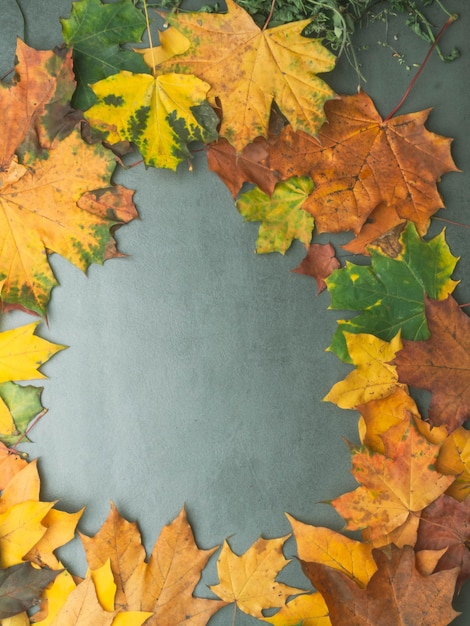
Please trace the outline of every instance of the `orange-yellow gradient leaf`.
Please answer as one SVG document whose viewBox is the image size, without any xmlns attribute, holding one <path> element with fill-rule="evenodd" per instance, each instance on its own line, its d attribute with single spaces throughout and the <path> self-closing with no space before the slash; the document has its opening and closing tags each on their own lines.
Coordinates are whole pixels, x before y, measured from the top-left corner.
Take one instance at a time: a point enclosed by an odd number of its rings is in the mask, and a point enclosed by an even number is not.
<svg viewBox="0 0 470 626">
<path fill-rule="evenodd" d="M 50 342 L 35 335 L 35 331 L 39 322 L 32 323 L 0 333 L 0 382 L 11 381 L 22 381 L 32 379 L 41 379 L 47 377 L 37 369 L 64 347 Z"/>
<path fill-rule="evenodd" d="M 1 296 L 3 301 L 11 306 L 19 306 L 41 314 L 45 313 L 51 290 L 56 284 L 46 253 L 56 252 L 84 271 L 94 262 L 99 264 L 114 254 L 114 241 L 109 229 L 119 223 L 110 205 L 101 214 L 81 209 L 79 204 L 82 194 L 91 193 L 98 197 L 110 189 L 110 179 L 115 167 L 114 156 L 99 144 L 89 145 L 83 141 L 79 131 L 75 130 L 60 142 L 41 159 L 30 158 L 29 154 L 24 154 L 24 162 L 27 167 L 22 177 L 14 183 L 0 187 L 0 275 L 4 281 Z M 121 187 L 112 187 L 112 193 L 123 200 L 128 198 Z"/>
<path fill-rule="evenodd" d="M 318 232 L 352 231 L 357 235 L 361 230 L 360 245 L 345 247 L 354 252 L 362 252 L 367 244 L 393 227 L 408 220 L 414 222 L 420 235 L 426 234 L 431 216 L 444 205 L 435 184 L 445 172 L 458 171 L 450 155 L 451 140 L 428 131 L 424 126 L 430 110 L 394 117 L 384 122 L 369 96 L 363 92 L 328 102 L 325 107 L 327 122 L 320 131 L 317 139 L 303 133 L 296 133 L 289 126 L 283 131 L 269 161 L 272 169 L 280 172 L 283 178 L 295 175 L 308 175 L 314 180 L 315 188 L 304 208 L 315 217 Z M 383 207 L 380 219 L 376 221 L 374 211 Z M 373 223 L 364 225 L 369 216 L 373 219 Z"/>
<path fill-rule="evenodd" d="M 109 558 L 117 589 L 115 602 L 117 607 L 129 611 L 141 611 L 153 613 L 145 626 L 167 626 L 187 620 L 195 626 L 204 626 L 212 615 L 224 604 L 222 602 L 195 597 L 193 591 L 213 550 L 200 550 L 196 544 L 184 510 L 180 514 L 174 521 L 163 529 L 154 547 L 148 563 L 137 525 L 122 519 L 114 505 L 105 523 L 94 537 L 81 536 L 89 566 L 93 569 L 101 568 Z"/>
<path fill-rule="evenodd" d="M 227 14 L 172 12 L 168 18 L 169 23 L 192 42 L 190 49 L 184 53 L 166 61 L 157 68 L 157 72 L 173 72 L 193 74 L 210 84 L 209 101 L 213 104 L 220 98 L 223 112 L 220 134 L 233 144 L 238 152 L 258 136 L 267 136 L 271 106 L 274 100 L 293 127 L 315 135 L 325 119 L 323 108 L 325 101 L 335 96 L 330 87 L 316 76 L 317 73 L 330 71 L 334 68 L 335 58 L 318 40 L 302 37 L 302 32 L 309 20 L 294 22 L 262 31 L 247 13 L 232 0 L 227 0 Z"/>
<path fill-rule="evenodd" d="M 414 422 L 410 421 L 391 428 L 383 435 L 385 450 L 389 457 L 362 447 L 352 451 L 352 473 L 361 486 L 356 489 L 337 498 L 330 503 L 346 521 L 346 528 L 352 530 L 368 529 L 371 540 L 377 539 L 404 525 L 410 518 L 418 516 L 421 511 L 443 493 L 453 481 L 455 477 L 442 475 L 435 468 L 440 446 L 431 443 L 418 432 Z"/>
<path fill-rule="evenodd" d="M 372 557 L 373 546 L 369 543 L 364 543 L 347 537 L 328 528 L 305 524 L 288 515 L 297 544 L 298 557 L 303 561 L 322 563 L 343 572 L 359 584 L 365 586 L 376 569 L 375 563 Z"/>
<path fill-rule="evenodd" d="M 399 332 L 389 343 L 369 334 L 344 333 L 351 361 L 357 366 L 344 380 L 335 384 L 324 399 L 336 404 L 341 408 L 354 408 L 364 403 L 389 396 L 399 387 L 406 389 L 405 385 L 399 384 L 395 366 L 389 364 L 402 346 Z"/>
<path fill-rule="evenodd" d="M 14 476 L 28 464 L 25 458 L 21 454 L 11 450 L 2 443 L 0 443 L 0 490 L 4 490 L 6 486 Z"/>
<path fill-rule="evenodd" d="M 278 626 L 331 626 L 328 608 L 323 598 L 320 593 L 312 593 L 298 596 L 290 601 L 273 616 L 263 618 L 265 622 Z"/>
<path fill-rule="evenodd" d="M 213 592 L 227 603 L 235 603 L 241 611 L 258 618 L 263 618 L 263 609 L 278 608 L 284 606 L 289 595 L 299 594 L 304 590 L 288 586 L 276 580 L 277 575 L 289 562 L 283 555 L 282 549 L 287 537 L 282 537 L 274 539 L 267 539 L 260 538 L 241 556 L 236 555 L 231 549 L 227 541 L 225 541 L 217 564 L 220 583 L 210 587 Z"/>
</svg>

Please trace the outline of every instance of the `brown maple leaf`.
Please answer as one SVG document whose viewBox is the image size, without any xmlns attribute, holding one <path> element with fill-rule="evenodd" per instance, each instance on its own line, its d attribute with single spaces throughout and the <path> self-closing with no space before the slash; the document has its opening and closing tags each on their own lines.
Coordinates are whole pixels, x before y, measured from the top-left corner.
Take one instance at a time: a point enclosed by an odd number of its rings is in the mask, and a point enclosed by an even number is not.
<svg viewBox="0 0 470 626">
<path fill-rule="evenodd" d="M 339 261 L 335 255 L 335 251 L 331 243 L 325 244 L 314 244 L 310 245 L 307 254 L 298 267 L 292 270 L 292 272 L 302 274 L 313 277 L 316 281 L 318 294 L 326 288 L 326 284 L 325 280 L 335 269 L 339 269 L 341 265 Z"/>
<path fill-rule="evenodd" d="M 269 164 L 285 178 L 295 175 L 309 175 L 314 180 L 315 188 L 304 208 L 314 215 L 318 232 L 335 232 L 352 230 L 356 235 L 375 209 L 388 216 L 369 240 L 375 239 L 382 233 L 407 220 L 413 221 L 421 235 L 427 231 L 430 216 L 443 205 L 435 184 L 444 172 L 457 171 L 450 155 L 451 140 L 428 131 L 423 127 L 430 110 L 395 117 L 385 122 L 381 118 L 368 95 L 361 91 L 359 94 L 327 102 L 325 108 L 327 119 L 316 138 L 288 127 L 282 133 L 280 139 L 272 148 Z"/>
<path fill-rule="evenodd" d="M 90 569 L 98 569 L 110 558 L 111 568 L 117 588 L 115 600 L 116 607 L 129 611 L 150 611 L 154 614 L 145 624 L 149 626 L 172 626 L 176 624 L 190 624 L 194 626 L 205 626 L 210 617 L 226 603 L 193 596 L 193 591 L 200 578 L 201 572 L 214 550 L 200 550 L 196 544 L 184 510 L 180 514 L 172 523 L 164 527 L 155 545 L 149 560 L 145 562 L 145 551 L 142 545 L 140 533 L 135 523 L 130 523 L 121 517 L 113 504 L 110 513 L 105 523 L 94 537 L 81 536 Z"/>
<path fill-rule="evenodd" d="M 427 341 L 403 341 L 403 349 L 398 352 L 392 363 L 397 366 L 399 381 L 420 388 L 427 389 L 433 394 L 428 412 L 428 418 L 433 425 L 446 425 L 450 433 L 470 417 L 470 318 L 466 315 L 453 298 L 450 296 L 445 300 L 440 301 L 425 299 L 426 316 L 431 336 Z"/>
<path fill-rule="evenodd" d="M 279 180 L 275 174 L 265 163 L 268 153 L 266 140 L 259 136 L 251 143 L 245 146 L 238 156 L 235 149 L 227 140 L 223 138 L 209 144 L 207 148 L 208 168 L 217 174 L 230 190 L 231 194 L 235 198 L 245 182 L 250 182 L 256 185 L 264 192 L 270 196 L 273 192 L 276 184 Z"/>
<path fill-rule="evenodd" d="M 445 549 L 444 553 L 437 563 L 436 571 L 448 570 L 456 567 L 460 569 L 457 581 L 459 588 L 470 576 L 470 499 L 459 502 L 444 493 L 440 498 L 431 503 L 422 513 L 418 530 L 418 535 L 415 550 L 436 550 Z"/>
<path fill-rule="evenodd" d="M 303 570 L 315 587 L 323 596 L 328 606 L 331 622 L 337 626 L 394 626 L 400 624 L 419 624 L 419 626 L 447 626 L 458 614 L 451 606 L 458 569 L 443 571 L 424 577 L 416 567 L 416 558 L 412 547 L 408 546 L 400 549 L 393 545 L 386 549 L 372 551 L 378 568 L 365 589 L 361 588 L 350 578 L 341 572 L 319 563 L 302 563 Z"/>
</svg>

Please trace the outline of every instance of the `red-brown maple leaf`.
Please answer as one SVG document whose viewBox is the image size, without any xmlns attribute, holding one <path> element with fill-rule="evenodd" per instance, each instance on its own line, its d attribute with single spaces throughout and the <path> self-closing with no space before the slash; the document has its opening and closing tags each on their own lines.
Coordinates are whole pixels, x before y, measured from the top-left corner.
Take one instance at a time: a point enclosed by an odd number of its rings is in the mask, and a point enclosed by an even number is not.
<svg viewBox="0 0 470 626">
<path fill-rule="evenodd" d="M 456 581 L 460 587 L 466 579 L 470 578 L 470 497 L 460 503 L 449 495 L 444 494 L 422 511 L 418 532 L 418 537 L 414 550 L 438 550 L 446 548 L 445 552 L 438 562 L 435 572 L 460 567 L 460 572 Z"/>
<path fill-rule="evenodd" d="M 326 284 L 325 280 L 335 269 L 339 269 L 341 265 L 339 261 L 335 255 L 335 251 L 331 243 L 323 244 L 314 244 L 310 245 L 307 254 L 298 267 L 292 270 L 292 272 L 302 274 L 313 277 L 316 281 L 318 294 L 326 288 Z"/>
<path fill-rule="evenodd" d="M 458 569 L 448 570 L 425 576 L 421 574 L 417 568 L 413 548 L 409 546 L 400 549 L 393 545 L 386 549 L 372 551 L 378 570 L 371 578 L 366 588 L 361 588 L 351 578 L 339 571 L 319 563 L 302 563 L 303 569 L 315 587 L 323 596 L 328 606 L 331 622 L 336 626 L 393 626 L 409 624 L 424 626 L 447 626 L 458 614 L 451 606 Z"/>
<path fill-rule="evenodd" d="M 403 341 L 404 348 L 399 351 L 392 363 L 397 366 L 399 382 L 428 390 L 433 394 L 427 415 L 433 425 L 446 425 L 449 431 L 453 431 L 470 417 L 470 319 L 450 295 L 446 300 L 439 301 L 426 299 L 426 316 L 431 336 L 427 341 Z"/>
</svg>

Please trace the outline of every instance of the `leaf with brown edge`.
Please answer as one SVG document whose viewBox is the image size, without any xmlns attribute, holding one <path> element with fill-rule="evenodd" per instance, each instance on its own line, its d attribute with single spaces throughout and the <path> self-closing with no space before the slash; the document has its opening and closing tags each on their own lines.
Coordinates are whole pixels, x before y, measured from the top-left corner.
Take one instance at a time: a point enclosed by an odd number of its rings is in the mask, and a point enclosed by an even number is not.
<svg viewBox="0 0 470 626">
<path fill-rule="evenodd" d="M 419 388 L 428 390 L 433 394 L 428 411 L 428 419 L 435 426 L 445 425 L 450 433 L 470 417 L 470 319 L 450 295 L 446 300 L 436 301 L 427 299 L 425 304 L 427 321 L 431 335 L 427 341 L 404 341 L 402 350 L 398 352 L 393 362 L 397 369 L 399 381 Z"/>
<path fill-rule="evenodd" d="M 305 524 L 288 515 L 287 516 L 292 527 L 297 546 L 297 551 L 300 561 L 322 563 L 343 572 L 360 585 L 365 586 L 376 570 L 376 566 L 372 556 L 373 545 L 349 538 L 328 528 Z"/>
<path fill-rule="evenodd" d="M 422 626 L 447 626 L 458 614 L 451 606 L 458 569 L 439 572 L 425 577 L 417 570 L 414 550 L 409 546 L 400 549 L 392 545 L 387 549 L 374 551 L 374 556 L 377 566 L 377 572 L 373 575 L 366 588 L 362 589 L 346 575 L 322 564 L 310 563 L 302 563 L 303 570 L 313 584 L 323 596 L 329 608 L 332 623 L 336 626 L 394 626 L 400 624 L 418 624 Z"/>
<path fill-rule="evenodd" d="M 281 111 L 294 127 L 315 134 L 324 120 L 323 104 L 335 95 L 328 85 L 318 78 L 315 74 L 332 70 L 335 62 L 334 56 L 316 39 L 305 38 L 301 34 L 309 20 L 294 22 L 264 30 L 258 27 L 248 13 L 231 0 L 227 0 L 227 13 L 169 13 L 168 22 L 192 42 L 188 51 L 164 62 L 156 68 L 158 73 L 176 72 L 194 75 L 212 85 L 208 97 L 211 104 L 215 104 L 216 98 L 220 98 L 223 114 L 220 135 L 224 137 L 239 151 L 258 136 L 267 136 L 271 106 L 274 99 Z"/>
<path fill-rule="evenodd" d="M 279 179 L 275 174 L 264 162 L 268 154 L 266 139 L 257 136 L 253 142 L 246 145 L 238 156 L 235 149 L 224 137 L 207 145 L 207 154 L 208 166 L 211 171 L 215 172 L 228 188 L 235 199 L 245 182 L 249 182 L 258 186 L 264 193 L 271 195 Z"/>
<path fill-rule="evenodd" d="M 381 224 L 381 232 L 385 232 L 397 224 L 396 214 L 400 222 L 414 221 L 421 236 L 427 231 L 431 214 L 444 206 L 435 184 L 445 172 L 457 171 L 450 154 L 450 140 L 430 132 L 423 127 L 430 110 L 395 117 L 385 122 L 381 118 L 368 94 L 360 93 L 327 102 L 325 106 L 327 121 L 321 128 L 317 139 L 288 127 L 283 132 L 278 143 L 273 147 L 269 161 L 271 168 L 280 172 L 283 178 L 295 175 L 310 175 L 314 181 L 315 188 L 304 208 L 315 217 L 318 232 L 336 232 L 352 230 L 357 235 L 373 211 L 381 205 L 390 222 Z M 374 232 L 375 240 L 380 233 Z"/>
<path fill-rule="evenodd" d="M 460 571 L 457 580 L 459 589 L 464 581 L 470 578 L 470 499 L 459 502 L 450 496 L 443 494 L 422 511 L 415 550 L 435 550 L 446 549 L 437 564 L 435 571 L 449 570 L 458 567 Z"/>
<path fill-rule="evenodd" d="M 345 520 L 347 530 L 356 530 L 367 529 L 370 540 L 375 541 L 401 527 L 417 516 L 427 506 L 441 495 L 453 481 L 455 477 L 442 475 L 434 469 L 440 446 L 431 443 L 419 433 L 413 421 L 410 420 L 391 428 L 382 436 L 387 456 L 370 450 L 364 447 L 352 450 L 352 473 L 361 486 L 329 502 Z"/>
<path fill-rule="evenodd" d="M 283 607 L 289 596 L 305 591 L 276 581 L 277 574 L 290 562 L 283 555 L 282 548 L 287 538 L 285 537 L 270 539 L 259 538 L 244 554 L 238 556 L 233 552 L 226 540 L 224 543 L 217 564 L 220 583 L 209 588 L 226 603 L 235 602 L 240 610 L 254 617 L 263 619 L 263 609 Z"/>
<path fill-rule="evenodd" d="M 140 533 L 135 523 L 130 523 L 120 516 L 113 504 L 110 513 L 105 523 L 94 537 L 81 536 L 90 568 L 97 569 L 105 564 L 109 558 L 117 589 L 115 602 L 117 607 L 130 611 L 141 611 L 152 612 L 153 616 L 146 622 L 146 626 L 170 626 L 174 624 L 190 623 L 195 626 L 205 626 L 208 620 L 224 603 L 193 596 L 193 591 L 209 558 L 215 550 L 200 550 L 196 544 L 184 510 L 180 514 L 172 523 L 164 527 L 155 545 L 149 560 L 145 562 L 146 554 L 141 542 Z"/>
<path fill-rule="evenodd" d="M 326 289 L 326 284 L 325 279 L 336 269 L 338 269 L 342 266 L 336 256 L 334 248 L 331 243 L 323 244 L 312 243 L 307 252 L 307 256 L 303 259 L 298 267 L 291 271 L 313 277 L 316 281 L 317 285 L 317 294 Z"/>
</svg>

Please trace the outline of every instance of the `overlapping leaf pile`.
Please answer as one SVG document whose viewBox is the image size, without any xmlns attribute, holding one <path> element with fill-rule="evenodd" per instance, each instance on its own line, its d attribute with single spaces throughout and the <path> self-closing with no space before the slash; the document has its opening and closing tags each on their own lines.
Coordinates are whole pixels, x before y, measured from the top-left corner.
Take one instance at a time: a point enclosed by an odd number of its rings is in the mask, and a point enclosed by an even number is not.
<svg viewBox="0 0 470 626">
<path fill-rule="evenodd" d="M 133 625 L 204 625 L 220 608 L 232 603 L 244 613 L 275 625 L 327 625 L 387 626 L 398 623 L 443 626 L 454 619 L 453 595 L 470 575 L 470 437 L 463 425 L 470 413 L 470 320 L 453 298 L 455 259 L 442 234 L 424 241 L 431 215 L 443 205 L 435 184 L 444 173 L 457 170 L 450 156 L 450 141 L 424 128 L 428 111 L 382 120 L 366 93 L 339 97 L 315 75 L 333 68 L 334 58 L 319 42 L 301 37 L 305 22 L 260 30 L 245 11 L 229 0 L 227 14 L 172 14 L 158 46 L 136 53 L 121 46 L 142 36 L 146 18 L 130 1 L 79 0 L 63 23 L 64 40 L 74 50 L 36 51 L 19 41 L 14 80 L 1 85 L 0 195 L 2 304 L 6 311 L 16 307 L 44 316 L 55 280 L 47 258 L 55 251 L 85 271 L 92 264 L 118 255 L 111 231 L 136 217 L 131 191 L 110 183 L 116 160 L 110 150 L 82 138 L 84 120 L 79 110 L 108 143 L 135 143 L 147 165 L 174 169 L 188 157 L 191 141 L 207 142 L 209 164 L 229 188 L 243 217 L 261 222 L 256 252 L 285 252 L 296 238 L 309 250 L 296 272 L 312 275 L 331 295 L 331 308 L 359 312 L 354 318 L 340 321 L 329 349 L 354 368 L 324 399 L 359 412 L 359 445 L 351 445 L 352 470 L 359 487 L 330 501 L 349 529 L 362 532 L 360 540 L 289 517 L 302 569 L 317 591 L 294 588 L 276 579 L 288 562 L 282 551 L 286 537 L 256 541 L 244 555 L 235 555 L 226 541 L 218 557 L 219 582 L 211 587 L 213 598 L 199 597 L 194 590 L 213 550 L 199 550 L 184 512 L 163 529 L 148 560 L 136 525 L 123 519 L 114 505 L 104 525 L 93 537 L 81 536 L 89 568 L 84 580 L 65 571 L 53 552 L 73 537 L 81 513 L 67 514 L 40 500 L 38 468 L 15 451 L 36 416 L 43 415 L 39 389 L 14 382 L 43 376 L 38 368 L 61 348 L 34 335 L 37 323 L 0 333 L 0 575 L 0 618 L 2 626 Z M 345 248 L 370 255 L 370 265 L 339 265 L 332 246 L 311 242 L 314 232 L 353 231 L 355 237 Z M 428 413 L 423 420 L 406 385 L 430 390 L 432 397 Z M 257 186 L 239 194 L 246 181 Z M 39 604 L 39 611 L 30 617 L 27 611 Z M 72 53 L 78 89 L 72 75 Z"/>
</svg>

